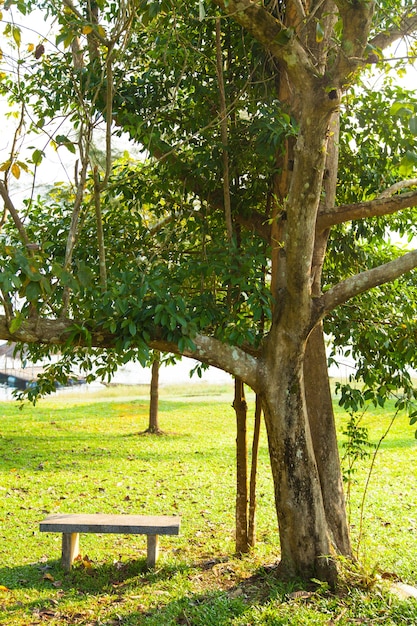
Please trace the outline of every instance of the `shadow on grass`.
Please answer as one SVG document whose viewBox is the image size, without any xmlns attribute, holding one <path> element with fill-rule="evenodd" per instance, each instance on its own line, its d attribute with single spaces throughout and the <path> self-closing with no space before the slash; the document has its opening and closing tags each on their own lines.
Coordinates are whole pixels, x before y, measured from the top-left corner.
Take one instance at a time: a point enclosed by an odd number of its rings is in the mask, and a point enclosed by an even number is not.
<svg viewBox="0 0 417 626">
<path fill-rule="evenodd" d="M 184 563 L 171 564 L 156 570 L 146 571 L 146 563 L 144 559 L 125 563 L 101 564 L 90 569 L 79 565 L 74 566 L 70 572 L 63 572 L 59 560 L 0 569 L 0 581 L 12 591 L 22 590 L 18 601 L 8 603 L 7 610 L 8 614 L 31 615 L 40 619 L 57 620 L 59 624 L 82 624 L 81 617 L 89 615 L 88 624 L 122 624 L 126 626 L 138 626 L 142 624 L 149 626 L 168 626 L 180 624 L 187 626 L 222 626 L 231 623 L 231 619 L 242 616 L 254 606 L 259 606 L 274 600 L 283 601 L 287 593 L 294 588 L 277 581 L 274 575 L 262 568 L 253 576 L 237 583 L 231 581 L 229 585 L 206 591 L 192 592 L 184 589 L 181 582 L 176 590 L 176 579 L 182 580 L 190 576 L 196 576 L 217 566 L 228 568 L 228 559 L 215 559 L 191 565 Z M 107 612 L 104 622 L 94 620 L 102 612 L 104 599 L 107 599 Z M 91 606 L 96 606 L 97 615 L 92 614 Z M 162 590 L 168 588 L 168 581 L 172 588 L 170 593 Z M 65 605 L 65 598 L 71 602 Z"/>
<path fill-rule="evenodd" d="M 141 577 L 141 584 L 148 584 L 155 581 L 168 580 L 178 573 L 190 570 L 187 564 L 168 565 L 155 570 L 146 570 L 146 558 L 126 561 L 119 561 L 112 563 L 96 563 L 88 561 L 86 556 L 87 561 L 77 563 L 77 560 L 69 572 L 63 570 L 60 560 L 34 563 L 11 567 L 0 567 L 0 583 L 10 590 L 29 589 L 43 590 L 57 588 L 74 589 L 90 594 L 99 594 L 110 588 L 116 588 L 120 585 L 127 585 L 130 581 L 136 585 L 138 582 L 137 578 Z"/>
</svg>

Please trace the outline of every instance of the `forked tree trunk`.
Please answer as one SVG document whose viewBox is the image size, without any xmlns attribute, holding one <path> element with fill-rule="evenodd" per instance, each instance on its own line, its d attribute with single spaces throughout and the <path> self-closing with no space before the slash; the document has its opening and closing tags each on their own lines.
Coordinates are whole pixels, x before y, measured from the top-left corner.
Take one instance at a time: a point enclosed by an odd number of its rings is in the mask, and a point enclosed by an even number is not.
<svg viewBox="0 0 417 626">
<path fill-rule="evenodd" d="M 311 333 L 307 342 L 304 367 L 305 390 L 310 426 L 320 479 L 327 521 L 333 544 L 338 552 L 346 556 L 351 556 L 351 547 L 346 515 L 343 487 L 333 407 L 330 389 L 324 336 L 322 322 Z M 331 118 L 329 138 L 327 144 L 326 177 L 323 183 L 324 193 L 321 202 L 321 211 L 331 210 L 335 203 L 337 179 L 339 131 L 339 112 L 335 112 Z M 316 296 L 321 295 L 321 278 L 328 237 L 328 232 L 317 233 L 312 263 L 312 293 Z"/>
<path fill-rule="evenodd" d="M 319 474 L 324 506 L 329 532 L 335 549 L 344 556 L 351 556 L 351 547 L 346 512 L 340 461 L 337 442 L 337 438 L 328 372 L 323 331 L 321 324 L 313 330 L 308 340 L 304 365 L 305 390 L 308 409 L 309 422 L 315 456 Z"/>
<path fill-rule="evenodd" d="M 233 406 L 236 416 L 237 433 L 236 440 L 236 539 L 235 543 L 236 547 L 236 554 L 242 554 L 248 552 L 249 548 L 248 535 L 248 490 L 247 467 L 247 406 L 244 389 L 244 384 L 241 379 L 235 377 L 235 389 Z"/>
<path fill-rule="evenodd" d="M 281 555 L 280 572 L 285 577 L 301 577 L 306 580 L 315 577 L 334 585 L 337 575 L 336 566 L 331 557 L 331 543 L 329 538 L 320 482 L 308 421 L 304 390 L 302 358 L 292 357 L 281 361 L 275 375 L 266 381 L 263 404 L 268 440 L 280 537 Z M 274 383 L 277 379 L 281 382 L 278 386 Z"/>
</svg>

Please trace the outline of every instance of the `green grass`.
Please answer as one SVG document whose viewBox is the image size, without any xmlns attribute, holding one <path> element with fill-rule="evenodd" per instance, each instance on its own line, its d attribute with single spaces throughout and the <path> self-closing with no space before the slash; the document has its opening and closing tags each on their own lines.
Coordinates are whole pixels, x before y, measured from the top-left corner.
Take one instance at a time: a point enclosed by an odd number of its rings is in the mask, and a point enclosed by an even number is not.
<svg viewBox="0 0 417 626">
<path fill-rule="evenodd" d="M 109 388 L 97 394 L 64 395 L 20 410 L 14 403 L 0 403 L 0 625 L 26 626 L 38 624 L 132 625 L 167 626 L 178 624 L 197 626 L 245 625 L 417 624 L 417 601 L 400 601 L 377 586 L 372 589 L 347 587 L 335 595 L 320 587 L 305 599 L 291 594 L 303 585 L 284 585 L 275 578 L 273 567 L 280 555 L 265 434 L 261 438 L 258 486 L 258 542 L 253 553 L 241 559 L 234 557 L 235 426 L 231 388 L 196 385 L 161 389 L 160 424 L 165 436 L 142 435 L 147 425 L 148 388 Z M 398 416 L 376 459 L 365 507 L 359 552 L 365 568 L 355 573 L 359 582 L 365 583 L 375 565 L 383 572 L 393 573 L 405 582 L 417 585 L 417 514 L 416 441 L 404 415 Z M 161 552 L 156 571 L 145 572 L 146 538 L 141 536 L 81 535 L 80 550 L 91 562 L 77 563 L 69 574 L 60 569 L 60 534 L 38 533 L 39 520 L 53 512 L 102 512 L 182 515 L 182 528 L 180 537 L 161 537 Z M 363 489 L 371 459 L 367 459 L 357 468 L 351 488 L 350 513 L 353 544 L 357 547 Z M 367 412 L 364 421 L 374 442 L 382 435 L 392 413 L 388 410 Z M 339 432 L 348 418 L 338 410 Z"/>
</svg>

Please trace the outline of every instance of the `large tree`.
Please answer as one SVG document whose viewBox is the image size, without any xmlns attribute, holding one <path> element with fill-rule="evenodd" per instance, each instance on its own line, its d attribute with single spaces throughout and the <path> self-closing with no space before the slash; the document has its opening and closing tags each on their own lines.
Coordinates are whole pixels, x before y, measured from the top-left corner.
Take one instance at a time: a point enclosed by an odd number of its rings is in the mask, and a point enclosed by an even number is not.
<svg viewBox="0 0 417 626">
<path fill-rule="evenodd" d="M 413 290 L 413 279 L 401 278 L 417 266 L 417 250 L 404 253 L 383 240 L 387 229 L 414 234 L 412 212 L 417 196 L 400 177 L 413 172 L 417 105 L 407 96 L 399 96 L 385 114 L 397 115 L 402 142 L 386 156 L 385 172 L 362 186 L 359 125 L 344 95 L 371 63 L 384 65 L 384 50 L 417 29 L 417 7 L 401 2 L 290 1 L 286 3 L 219 0 L 210 3 L 168 2 L 75 3 L 65 0 L 63 8 L 48 0 L 37 4 L 60 22 L 55 48 L 44 39 L 29 49 L 30 63 L 25 65 L 20 30 L 12 20 L 5 30 L 20 53 L 15 73 L 2 73 L 3 92 L 20 105 L 21 122 L 30 118 L 32 132 L 53 134 L 55 146 L 78 154 L 74 187 L 52 191 L 46 201 L 30 198 L 19 212 L 12 201 L 10 179 L 28 165 L 17 151 L 17 132 L 0 185 L 6 215 L 1 282 L 4 315 L 0 317 L 0 337 L 34 345 L 33 352 L 60 346 L 61 364 L 52 366 L 50 376 L 65 377 L 77 359 L 86 370 L 95 363 L 98 373 L 111 373 L 120 361 L 135 358 L 146 361 L 149 349 L 189 356 L 229 372 L 256 392 L 262 405 L 267 430 L 281 548 L 281 573 L 287 576 L 317 577 L 335 582 L 337 554 L 351 555 L 324 346 L 323 319 L 345 342 L 353 342 L 358 357 L 369 363 L 361 319 L 349 332 L 350 311 L 364 310 L 368 291 L 387 283 L 397 310 L 405 306 L 404 285 Z M 136 162 L 126 158 L 112 164 L 111 136 L 122 130 L 145 151 L 145 160 Z M 100 119 L 105 126 L 105 164 L 94 159 L 93 136 Z M 49 130 L 49 124 L 59 113 L 67 116 L 75 131 Z M 337 196 L 338 147 L 343 147 L 343 187 Z M 35 169 L 43 164 L 44 152 L 36 147 L 30 159 Z M 385 375 L 405 369 L 404 358 L 386 367 Z M 377 134 L 373 118 L 369 141 Z M 345 136 L 339 140 L 341 113 Z M 30 10 L 30 4 L 19 3 L 20 10 Z M 381 291 L 381 308 L 389 308 Z M 363 226 L 376 221 L 384 227 Z"/>
</svg>

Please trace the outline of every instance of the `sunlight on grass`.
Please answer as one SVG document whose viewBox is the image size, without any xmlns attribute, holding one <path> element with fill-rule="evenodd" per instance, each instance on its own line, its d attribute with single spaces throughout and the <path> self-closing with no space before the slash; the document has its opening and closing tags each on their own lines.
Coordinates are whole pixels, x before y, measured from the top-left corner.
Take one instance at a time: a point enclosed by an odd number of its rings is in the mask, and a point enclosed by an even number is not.
<svg viewBox="0 0 417 626">
<path fill-rule="evenodd" d="M 234 555 L 235 425 L 231 386 L 218 387 L 195 384 L 160 389 L 160 423 L 164 436 L 143 435 L 148 419 L 148 387 L 108 387 L 98 394 L 64 394 L 21 409 L 11 402 L 1 404 L 0 475 L 2 558 L 0 569 L 0 624 L 9 626 L 35 624 L 145 625 L 294 624 L 347 624 L 356 623 L 417 624 L 417 603 L 405 603 L 387 596 L 358 590 L 338 597 L 318 589 L 306 600 L 298 600 L 290 595 L 297 586 L 279 583 L 267 565 L 274 565 L 280 555 L 265 431 L 261 437 L 258 488 L 258 543 L 253 553 L 239 560 Z M 417 443 L 405 417 L 398 416 L 376 459 L 364 511 L 360 555 L 371 566 L 378 562 L 381 572 L 390 572 L 409 583 L 417 584 L 417 483 L 415 467 Z M 95 512 L 182 515 L 182 528 L 180 537 L 161 537 L 161 554 L 156 571 L 145 572 L 146 540 L 145 536 L 82 535 L 80 549 L 92 561 L 90 569 L 76 564 L 70 573 L 63 572 L 59 563 L 61 535 L 38 532 L 38 524 L 49 512 Z M 371 459 L 367 459 L 358 465 L 351 488 L 350 511 L 353 545 L 358 539 L 362 494 Z M 364 418 L 372 442 L 378 441 L 392 412 L 369 411 Z M 338 409 L 339 429 L 342 433 L 347 417 Z M 249 396 L 252 421 L 254 396 Z"/>
</svg>

